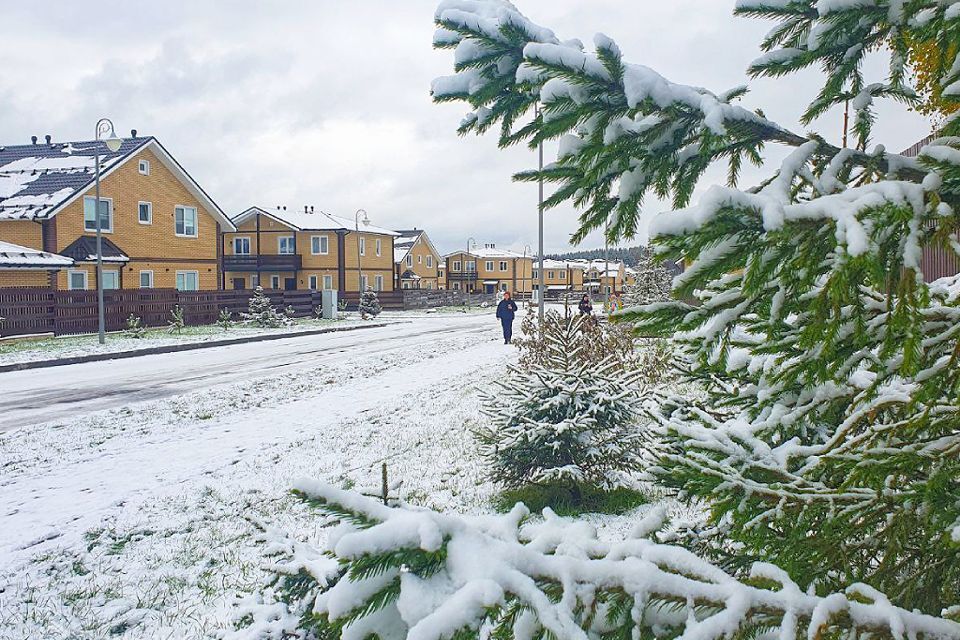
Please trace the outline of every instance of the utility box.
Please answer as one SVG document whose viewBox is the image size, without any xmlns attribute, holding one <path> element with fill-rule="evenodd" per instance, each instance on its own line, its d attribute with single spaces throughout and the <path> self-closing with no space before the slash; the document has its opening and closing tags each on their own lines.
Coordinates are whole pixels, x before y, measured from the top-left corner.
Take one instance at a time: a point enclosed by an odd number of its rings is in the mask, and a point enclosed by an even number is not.
<svg viewBox="0 0 960 640">
<path fill-rule="evenodd" d="M 338 307 L 338 292 L 335 290 L 322 290 L 321 295 L 322 318 L 325 319 L 333 320 L 337 319 Z"/>
</svg>

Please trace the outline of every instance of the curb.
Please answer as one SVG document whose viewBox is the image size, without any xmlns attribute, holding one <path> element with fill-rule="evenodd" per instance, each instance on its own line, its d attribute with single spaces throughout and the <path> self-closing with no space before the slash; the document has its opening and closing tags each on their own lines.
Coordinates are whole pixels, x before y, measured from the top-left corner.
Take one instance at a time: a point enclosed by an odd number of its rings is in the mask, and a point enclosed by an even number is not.
<svg viewBox="0 0 960 640">
<path fill-rule="evenodd" d="M 283 334 L 266 334 L 262 335 L 155 347 L 134 350 L 46 360 L 31 361 L 4 365 L 0 365 L 0 373 L 61 366 L 111 360 L 126 359 L 143 356 L 187 351 L 257 342 L 283 340 L 325 334 L 386 327 L 397 322 L 382 322 L 378 323 L 338 328 L 335 327 Z"/>
</svg>

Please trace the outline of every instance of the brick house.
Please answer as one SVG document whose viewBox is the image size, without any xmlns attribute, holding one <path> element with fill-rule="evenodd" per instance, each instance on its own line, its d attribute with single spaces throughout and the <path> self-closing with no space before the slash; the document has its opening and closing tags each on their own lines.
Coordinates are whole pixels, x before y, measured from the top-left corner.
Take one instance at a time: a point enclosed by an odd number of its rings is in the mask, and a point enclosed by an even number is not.
<svg viewBox="0 0 960 640">
<path fill-rule="evenodd" d="M 222 229 L 233 229 L 231 221 L 155 137 L 137 137 L 135 132 L 113 153 L 101 141 L 52 142 L 49 137 L 42 143 L 0 147 L 0 241 L 64 257 L 74 262 L 69 268 L 47 271 L 46 279 L 25 271 L 4 276 L 3 286 L 49 286 L 59 289 L 96 289 L 96 268 L 94 176 L 95 150 L 99 146 L 101 161 L 101 205 L 99 213 L 103 237 L 104 289 L 173 288 L 184 290 L 216 290 L 220 284 L 219 236 Z"/>
</svg>

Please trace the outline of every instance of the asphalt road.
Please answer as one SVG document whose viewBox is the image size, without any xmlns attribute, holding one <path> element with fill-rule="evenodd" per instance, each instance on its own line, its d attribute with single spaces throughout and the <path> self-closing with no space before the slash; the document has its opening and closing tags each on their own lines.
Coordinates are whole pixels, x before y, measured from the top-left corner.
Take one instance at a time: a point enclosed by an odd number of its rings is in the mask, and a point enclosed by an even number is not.
<svg viewBox="0 0 960 640">
<path fill-rule="evenodd" d="M 141 402 L 188 394 L 194 391 L 251 379 L 316 367 L 318 363 L 348 357 L 402 349 L 414 349 L 446 335 L 495 332 L 500 328 L 487 314 L 425 317 L 410 323 L 393 324 L 386 327 L 229 346 L 111 361 L 104 361 L 32 370 L 0 373 L 0 432 L 24 426 L 52 422 L 95 411 L 122 407 Z"/>
</svg>

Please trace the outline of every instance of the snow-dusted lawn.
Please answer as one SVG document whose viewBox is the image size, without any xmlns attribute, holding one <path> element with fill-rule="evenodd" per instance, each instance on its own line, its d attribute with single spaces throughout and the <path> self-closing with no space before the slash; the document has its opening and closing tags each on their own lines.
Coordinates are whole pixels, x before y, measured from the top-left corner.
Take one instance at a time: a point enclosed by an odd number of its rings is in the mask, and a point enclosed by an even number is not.
<svg viewBox="0 0 960 640">
<path fill-rule="evenodd" d="M 465 316 L 463 329 L 416 348 L 355 355 L 333 364 L 212 388 L 194 394 L 81 416 L 70 421 L 20 429 L 0 436 L 0 621 L 0 638 L 200 638 L 229 623 L 232 597 L 263 585 L 265 575 L 250 519 L 258 519 L 316 541 L 326 535 L 319 520 L 287 492 L 294 478 L 307 476 L 362 489 L 379 487 L 380 461 L 387 459 L 391 482 L 402 479 L 399 495 L 410 502 L 443 509 L 473 512 L 488 511 L 495 488 L 485 480 L 468 430 L 478 417 L 476 387 L 499 375 L 517 351 L 501 344 L 497 329 Z M 630 517 L 593 519 L 610 531 L 628 529 Z"/>
<path fill-rule="evenodd" d="M 334 327 L 344 327 L 364 323 L 353 313 L 342 320 L 298 319 L 292 327 L 268 329 L 236 324 L 227 331 L 216 325 L 185 327 L 181 333 L 169 333 L 166 328 L 150 328 L 143 338 L 130 338 L 119 332 L 107 334 L 106 344 L 100 345 L 95 334 L 27 339 L 7 339 L 0 342 L 0 365 L 109 353 L 115 353 L 169 345 L 197 343 L 270 334 L 285 333 L 294 334 L 301 332 Z"/>
</svg>

